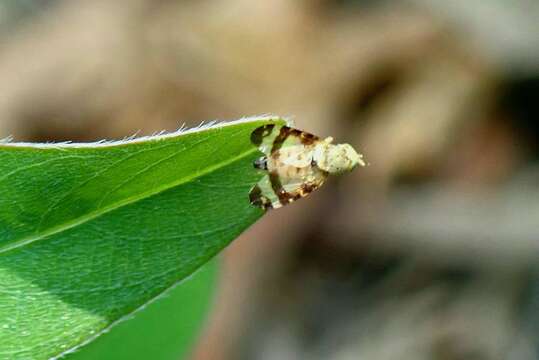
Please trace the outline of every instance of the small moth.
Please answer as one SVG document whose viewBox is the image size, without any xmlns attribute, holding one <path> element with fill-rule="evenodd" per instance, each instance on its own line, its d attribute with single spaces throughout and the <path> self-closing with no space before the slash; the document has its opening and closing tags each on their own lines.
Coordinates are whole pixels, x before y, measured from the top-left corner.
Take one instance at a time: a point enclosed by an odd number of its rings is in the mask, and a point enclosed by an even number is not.
<svg viewBox="0 0 539 360">
<path fill-rule="evenodd" d="M 254 162 L 255 168 L 268 172 L 250 191 L 249 198 L 252 205 L 266 209 L 279 208 L 303 197 L 322 186 L 329 174 L 338 174 L 349 171 L 360 165 L 365 165 L 361 155 L 356 152 L 349 144 L 332 144 L 333 138 L 329 137 L 323 140 L 312 134 L 286 126 L 273 124 L 268 124 L 254 130 L 251 135 L 251 142 L 259 148 L 265 155 Z"/>
</svg>

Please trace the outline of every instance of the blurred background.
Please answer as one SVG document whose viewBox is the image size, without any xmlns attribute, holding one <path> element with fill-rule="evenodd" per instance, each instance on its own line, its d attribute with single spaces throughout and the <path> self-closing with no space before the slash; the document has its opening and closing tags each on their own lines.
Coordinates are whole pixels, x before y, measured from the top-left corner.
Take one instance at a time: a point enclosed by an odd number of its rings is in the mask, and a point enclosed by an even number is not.
<svg viewBox="0 0 539 360">
<path fill-rule="evenodd" d="M 0 138 L 12 135 L 18 141 L 89 141 L 110 139 L 198 125 L 203 120 L 227 120 L 268 113 L 291 117 L 298 128 L 355 145 L 371 165 L 331 181 L 307 200 L 268 214 L 234 242 L 222 256 L 215 292 L 207 319 L 189 358 L 193 360 L 286 360 L 290 359 L 435 360 L 539 359 L 539 22 L 538 0 L 443 1 L 429 0 L 176 0 L 0 0 Z M 175 330 L 160 329 L 160 317 L 170 320 L 176 306 L 189 313 L 183 300 L 153 314 L 153 327 L 140 326 L 134 331 L 143 339 L 167 336 L 166 346 L 174 346 Z M 103 351 L 86 358 L 121 358 L 113 352 L 129 346 L 130 337 L 117 336 L 114 328 Z M 151 351 L 155 359 L 179 359 L 179 352 L 160 353 L 158 346 Z M 171 319 L 182 324 L 182 316 Z"/>
</svg>

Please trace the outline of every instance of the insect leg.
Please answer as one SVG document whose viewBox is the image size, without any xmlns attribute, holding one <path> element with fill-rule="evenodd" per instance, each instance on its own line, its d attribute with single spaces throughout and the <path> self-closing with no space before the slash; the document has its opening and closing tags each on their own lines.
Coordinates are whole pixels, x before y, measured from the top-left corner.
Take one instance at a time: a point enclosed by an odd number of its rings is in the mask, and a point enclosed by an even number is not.
<svg viewBox="0 0 539 360">
<path fill-rule="evenodd" d="M 264 156 L 254 161 L 254 167 L 261 170 L 266 170 L 268 169 L 267 164 L 267 157 Z"/>
</svg>

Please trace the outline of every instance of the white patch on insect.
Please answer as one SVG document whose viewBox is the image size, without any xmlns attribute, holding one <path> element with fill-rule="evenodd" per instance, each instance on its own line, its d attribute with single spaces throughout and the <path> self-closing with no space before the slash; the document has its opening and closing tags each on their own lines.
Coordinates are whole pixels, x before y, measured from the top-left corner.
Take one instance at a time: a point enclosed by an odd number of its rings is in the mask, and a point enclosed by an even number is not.
<svg viewBox="0 0 539 360">
<path fill-rule="evenodd" d="M 320 169 L 332 174 L 340 174 L 344 172 L 350 171 L 357 167 L 358 165 L 365 166 L 365 163 L 361 155 L 356 152 L 350 144 L 338 144 L 336 145 L 332 144 L 333 138 L 329 137 L 324 140 L 316 144 L 313 153 L 313 160 Z"/>
</svg>

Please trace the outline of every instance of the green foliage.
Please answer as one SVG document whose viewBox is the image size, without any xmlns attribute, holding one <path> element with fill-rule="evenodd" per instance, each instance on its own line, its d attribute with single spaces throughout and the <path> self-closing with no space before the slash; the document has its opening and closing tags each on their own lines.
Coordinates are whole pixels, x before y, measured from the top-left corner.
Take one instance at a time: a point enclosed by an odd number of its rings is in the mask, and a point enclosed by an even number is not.
<svg viewBox="0 0 539 360">
<path fill-rule="evenodd" d="M 65 360 L 125 360 L 144 359 L 177 360 L 183 359 L 188 356 L 192 346 L 196 340 L 210 307 L 217 273 L 217 266 L 216 261 L 210 261 L 185 281 L 167 293 L 157 301 L 151 303 L 142 311 L 136 313 L 132 319 L 120 323 L 88 345 L 73 353 L 66 356 Z"/>
<path fill-rule="evenodd" d="M 5 144 L 0 147 L 0 358 L 21 359 L 44 359 L 60 355 L 90 340 L 119 320 L 127 316 L 191 274 L 215 255 L 262 215 L 262 211 L 249 205 L 247 193 L 259 176 L 252 168 L 252 162 L 259 154 L 248 138 L 253 129 L 271 121 L 284 122 L 278 119 L 259 118 L 172 136 L 164 136 L 120 143 L 83 146 L 43 146 Z"/>
</svg>

